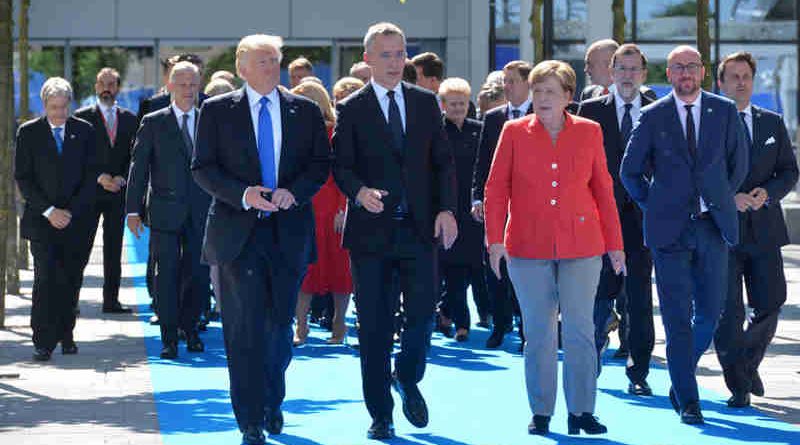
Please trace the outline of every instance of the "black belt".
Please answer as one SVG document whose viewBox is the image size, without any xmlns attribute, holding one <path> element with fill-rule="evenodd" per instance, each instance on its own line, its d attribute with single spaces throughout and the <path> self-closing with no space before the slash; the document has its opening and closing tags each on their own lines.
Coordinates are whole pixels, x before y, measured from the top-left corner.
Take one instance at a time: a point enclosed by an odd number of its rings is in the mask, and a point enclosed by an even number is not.
<svg viewBox="0 0 800 445">
<path fill-rule="evenodd" d="M 710 212 L 706 211 L 707 212 L 703 212 L 690 215 L 690 219 L 695 221 L 700 220 L 707 220 L 711 219 L 711 215 Z"/>
</svg>

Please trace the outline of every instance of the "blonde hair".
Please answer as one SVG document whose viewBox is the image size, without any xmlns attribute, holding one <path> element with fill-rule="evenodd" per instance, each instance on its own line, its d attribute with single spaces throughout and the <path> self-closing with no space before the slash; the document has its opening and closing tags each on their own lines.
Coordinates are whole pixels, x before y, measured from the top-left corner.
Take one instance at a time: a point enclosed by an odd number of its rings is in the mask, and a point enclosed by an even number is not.
<svg viewBox="0 0 800 445">
<path fill-rule="evenodd" d="M 235 75 L 229 71 L 225 70 L 218 70 L 213 73 L 210 77 L 211 81 L 218 79 L 222 79 L 228 82 L 233 85 L 235 81 Z"/>
<path fill-rule="evenodd" d="M 335 122 L 335 111 L 331 103 L 330 97 L 324 87 L 314 82 L 310 82 L 306 81 L 299 84 L 291 90 L 292 93 L 303 96 L 312 100 L 318 105 L 322 113 L 324 119 L 327 125 L 332 126 Z"/>
<path fill-rule="evenodd" d="M 333 95 L 335 100 L 339 100 L 343 99 L 358 90 L 362 88 L 364 84 L 360 79 L 353 77 L 348 76 L 340 79 L 334 84 L 333 89 Z"/>
<path fill-rule="evenodd" d="M 53 97 L 65 97 L 71 101 L 73 96 L 73 91 L 71 85 L 66 79 L 59 77 L 51 77 L 44 82 L 40 91 L 40 97 L 44 106 L 46 106 L 49 99 Z"/>
<path fill-rule="evenodd" d="M 588 60 L 591 55 L 592 54 L 597 51 L 604 50 L 615 52 L 620 46 L 617 42 L 612 39 L 602 39 L 594 42 L 589 46 L 586 52 L 585 56 L 585 60 Z"/>
<path fill-rule="evenodd" d="M 528 80 L 531 85 L 544 81 L 548 77 L 553 76 L 558 80 L 564 90 L 569 92 L 571 95 L 575 93 L 576 87 L 576 76 L 575 72 L 571 66 L 565 62 L 558 60 L 546 60 L 537 64 L 530 73 Z"/>
<path fill-rule="evenodd" d="M 210 81 L 206 86 L 204 90 L 205 94 L 210 97 L 218 95 L 227 93 L 233 91 L 235 88 L 231 83 L 226 80 L 222 78 L 218 78 Z"/>
<path fill-rule="evenodd" d="M 471 95 L 471 89 L 468 82 L 462 78 L 456 77 L 451 77 L 444 80 L 440 85 L 438 92 L 439 96 L 444 96 L 448 94 L 459 94 L 464 95 L 468 97 Z"/>
<path fill-rule="evenodd" d="M 313 66 L 311 62 L 305 56 L 300 56 L 288 64 L 287 70 L 290 72 L 296 69 L 304 69 L 308 71 L 313 73 Z"/>
<path fill-rule="evenodd" d="M 249 51 L 269 48 L 275 50 L 278 55 L 278 63 L 282 60 L 283 55 L 281 51 L 283 44 L 283 39 L 279 36 L 275 36 L 263 34 L 254 34 L 243 37 L 238 44 L 236 50 L 236 66 L 237 72 L 241 77 L 240 64 L 241 62 Z"/>
</svg>

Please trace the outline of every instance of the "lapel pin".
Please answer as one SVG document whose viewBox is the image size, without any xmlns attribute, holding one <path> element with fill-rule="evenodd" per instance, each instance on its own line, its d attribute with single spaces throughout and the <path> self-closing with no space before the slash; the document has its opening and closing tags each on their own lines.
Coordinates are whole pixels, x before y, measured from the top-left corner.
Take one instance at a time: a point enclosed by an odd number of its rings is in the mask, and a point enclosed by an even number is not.
<svg viewBox="0 0 800 445">
<path fill-rule="evenodd" d="M 289 111 L 290 114 L 295 114 L 295 108 L 290 108 Z"/>
<path fill-rule="evenodd" d="M 712 108 L 707 108 L 707 113 L 712 113 Z"/>
<path fill-rule="evenodd" d="M 74 134 L 70 134 L 70 139 L 75 139 L 75 135 Z"/>
</svg>

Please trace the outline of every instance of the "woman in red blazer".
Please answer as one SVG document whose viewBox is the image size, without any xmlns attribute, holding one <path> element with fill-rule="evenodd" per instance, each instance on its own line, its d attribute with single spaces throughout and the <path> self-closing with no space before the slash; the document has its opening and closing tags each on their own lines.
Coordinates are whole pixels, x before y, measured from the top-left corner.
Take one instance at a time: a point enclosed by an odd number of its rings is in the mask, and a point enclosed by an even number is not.
<svg viewBox="0 0 800 445">
<path fill-rule="evenodd" d="M 526 380 L 533 420 L 528 428 L 530 434 L 547 434 L 557 392 L 557 319 L 560 310 L 562 321 L 562 339 L 564 354 L 564 387 L 568 410 L 568 434 L 578 434 L 582 428 L 588 434 L 603 434 L 607 430 L 593 415 L 595 406 L 597 361 L 594 343 L 593 304 L 604 254 L 608 254 L 617 273 L 624 273 L 624 254 L 620 225 L 610 176 L 607 168 L 600 125 L 592 121 L 568 114 L 565 110 L 575 92 L 575 73 L 569 65 L 560 61 L 543 61 L 534 68 L 529 76 L 533 97 L 534 114 L 507 122 L 500 137 L 485 190 L 485 222 L 492 269 L 499 277 L 499 262 L 504 258 L 521 307 L 526 340 L 524 349 Z"/>
</svg>

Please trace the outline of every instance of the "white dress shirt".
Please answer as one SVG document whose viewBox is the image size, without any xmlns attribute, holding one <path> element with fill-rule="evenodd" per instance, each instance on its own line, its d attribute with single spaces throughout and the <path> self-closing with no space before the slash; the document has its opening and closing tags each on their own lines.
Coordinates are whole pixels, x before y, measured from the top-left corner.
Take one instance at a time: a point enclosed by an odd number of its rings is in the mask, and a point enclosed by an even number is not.
<svg viewBox="0 0 800 445">
<path fill-rule="evenodd" d="M 177 120 L 179 129 L 183 132 L 183 115 L 186 114 L 188 115 L 188 119 L 187 123 L 188 127 L 188 132 L 193 145 L 195 143 L 195 139 L 196 137 L 195 132 L 196 124 L 195 126 L 196 118 L 196 110 L 193 106 L 190 111 L 186 112 L 182 111 L 173 101 L 171 106 Z"/>
<path fill-rule="evenodd" d="M 261 107 L 260 101 L 262 97 L 267 97 L 269 101 L 268 106 L 272 124 L 273 134 L 276 188 L 278 188 L 279 169 L 282 143 L 282 126 L 280 106 L 280 97 L 278 93 L 277 87 L 267 94 L 263 96 L 252 88 L 249 84 L 245 83 L 245 89 L 249 105 L 252 123 L 255 135 L 255 139 L 258 145 L 259 127 L 259 114 Z M 246 188 L 242 198 L 242 206 L 246 211 L 252 207 L 246 203 L 246 195 L 250 187 Z"/>
<path fill-rule="evenodd" d="M 530 107 L 532 102 L 530 98 L 528 98 L 517 107 L 515 107 L 508 101 L 506 111 L 507 119 L 509 120 L 513 119 L 513 110 L 519 110 L 519 117 L 525 116 L 527 112 Z"/>
<path fill-rule="evenodd" d="M 692 115 L 694 123 L 695 131 L 696 146 L 699 152 L 699 140 L 701 126 L 702 98 L 702 91 L 693 103 L 692 111 Z M 674 96 L 680 123 L 681 123 L 684 135 L 686 138 L 686 123 L 688 114 L 685 105 L 690 105 L 682 100 L 673 92 L 673 96 Z M 704 199 L 700 196 L 700 209 L 701 213 L 709 211 Z M 695 154 L 699 156 L 699 153 Z"/>
<path fill-rule="evenodd" d="M 617 116 L 618 126 L 621 132 L 622 121 L 625 111 L 625 107 L 626 103 L 619 93 L 617 92 L 616 88 L 609 89 L 613 92 Z M 632 106 L 630 110 L 631 122 L 632 124 L 638 121 L 641 110 L 641 95 L 637 92 L 634 98 L 631 102 Z"/>
<path fill-rule="evenodd" d="M 371 80 L 372 85 L 382 111 L 388 124 L 389 118 L 389 106 L 390 100 L 387 94 L 389 90 L 386 88 Z M 402 87 L 402 83 L 398 83 L 393 89 L 395 93 L 394 97 L 400 112 L 400 116 L 404 132 L 406 131 L 406 118 L 404 97 Z"/>
<path fill-rule="evenodd" d="M 746 125 L 746 129 L 748 132 L 751 142 L 753 139 L 753 123 L 752 108 L 752 104 L 748 103 L 745 109 L 736 113 L 744 113 L 744 121 Z"/>
<path fill-rule="evenodd" d="M 66 134 L 65 125 L 55 126 L 48 120 L 48 123 L 50 127 L 52 137 L 55 138 L 54 131 L 57 127 L 61 129 L 61 136 L 63 140 L 66 140 L 67 135 Z M 50 206 L 41 214 L 48 219 L 49 216 L 55 208 L 54 206 Z"/>
</svg>

